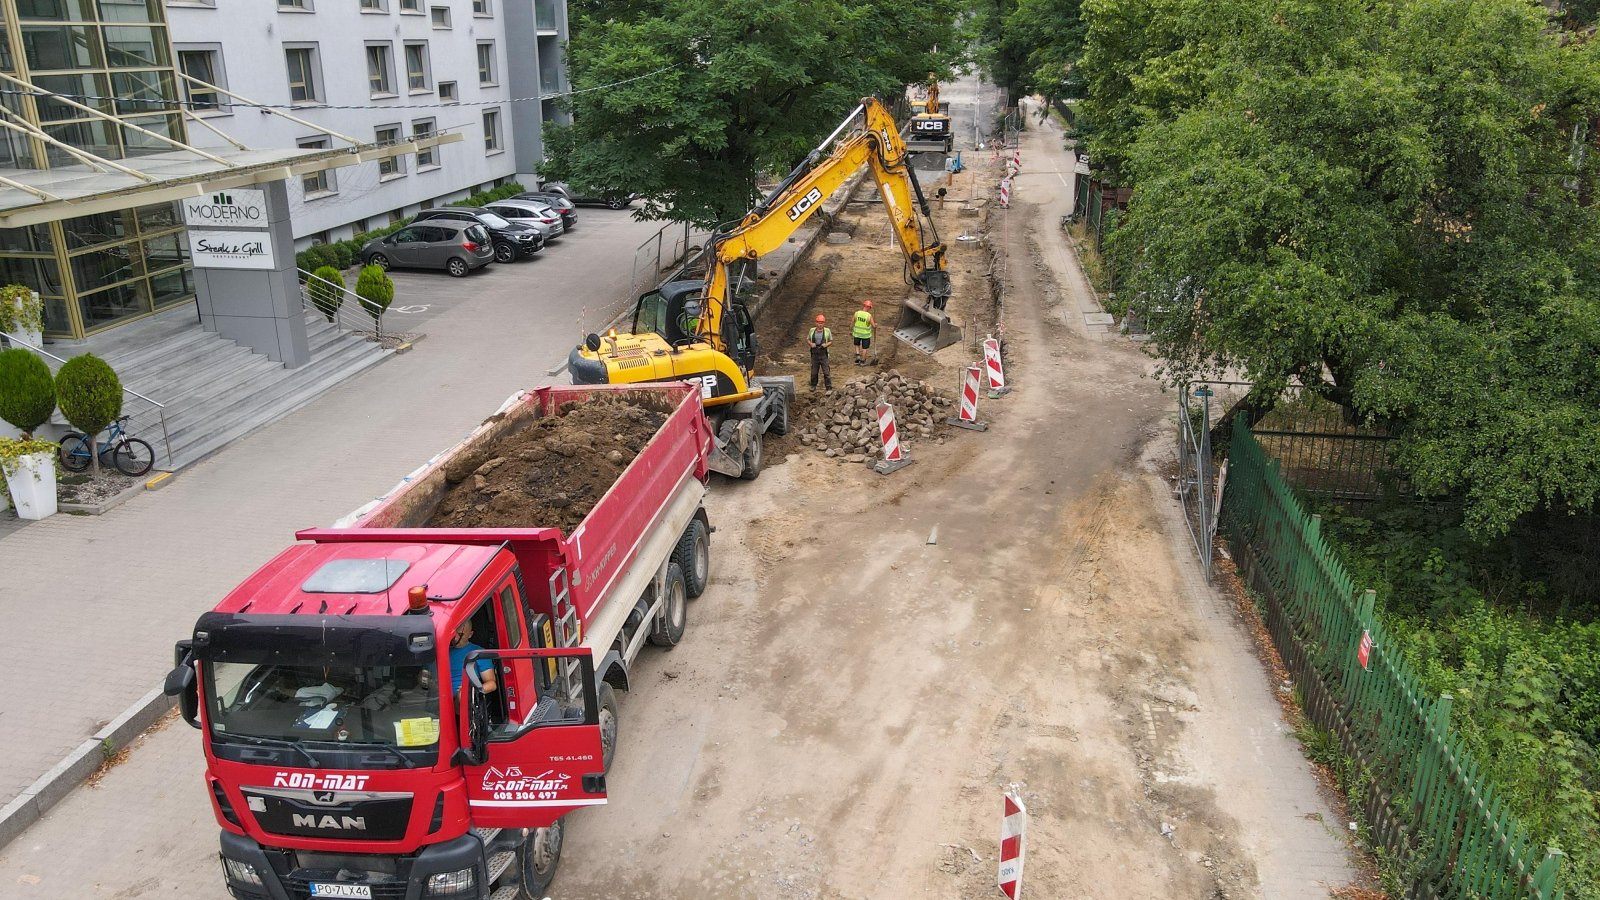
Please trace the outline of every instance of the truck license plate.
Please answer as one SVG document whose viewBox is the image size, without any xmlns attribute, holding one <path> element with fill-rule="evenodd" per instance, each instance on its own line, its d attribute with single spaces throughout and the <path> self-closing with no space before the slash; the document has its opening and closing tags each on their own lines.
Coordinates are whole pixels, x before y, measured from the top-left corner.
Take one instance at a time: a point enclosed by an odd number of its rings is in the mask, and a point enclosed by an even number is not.
<svg viewBox="0 0 1600 900">
<path fill-rule="evenodd" d="M 359 900 L 372 900 L 371 885 L 359 884 L 329 883 L 311 883 L 311 896 L 326 898 L 359 898 Z"/>
</svg>

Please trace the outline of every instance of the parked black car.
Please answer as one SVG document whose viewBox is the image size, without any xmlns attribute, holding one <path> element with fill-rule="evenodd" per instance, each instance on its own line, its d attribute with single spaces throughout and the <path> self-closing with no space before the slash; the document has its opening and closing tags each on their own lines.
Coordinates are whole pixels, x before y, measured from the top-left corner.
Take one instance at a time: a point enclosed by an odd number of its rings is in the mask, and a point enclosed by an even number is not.
<svg viewBox="0 0 1600 900">
<path fill-rule="evenodd" d="M 617 210 L 629 207 L 641 195 L 620 190 L 608 189 L 577 189 L 559 182 L 552 182 L 543 186 L 542 190 L 546 192 L 556 192 L 566 197 L 575 205 L 598 205 Z"/>
<path fill-rule="evenodd" d="M 552 191 L 531 191 L 521 193 L 512 198 L 518 200 L 531 200 L 543 203 L 554 209 L 560 214 L 565 231 L 570 231 L 574 228 L 577 219 L 575 206 L 565 194 Z"/>
<path fill-rule="evenodd" d="M 474 207 L 446 207 L 444 208 L 423 210 L 416 215 L 413 221 L 418 222 L 434 219 L 474 222 L 483 226 L 493 238 L 495 262 L 506 263 L 537 253 L 544 245 L 543 237 L 538 230 L 525 225 L 511 222 L 487 210 Z"/>
</svg>

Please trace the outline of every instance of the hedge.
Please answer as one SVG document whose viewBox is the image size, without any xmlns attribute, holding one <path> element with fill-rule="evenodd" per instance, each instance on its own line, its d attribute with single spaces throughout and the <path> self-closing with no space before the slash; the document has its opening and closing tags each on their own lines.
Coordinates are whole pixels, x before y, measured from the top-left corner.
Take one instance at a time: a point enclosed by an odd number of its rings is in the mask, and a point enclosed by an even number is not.
<svg viewBox="0 0 1600 900">
<path fill-rule="evenodd" d="M 386 236 L 410 224 L 411 219 L 407 218 L 382 228 L 358 234 L 349 239 L 326 244 L 316 245 L 295 254 L 301 280 L 305 280 L 307 272 L 313 272 L 324 265 L 344 271 L 359 263 L 358 255 L 362 247 L 371 240 Z M 511 182 L 490 191 L 473 194 L 464 199 L 448 204 L 452 206 L 480 206 L 514 196 L 526 190 L 519 182 Z"/>
</svg>

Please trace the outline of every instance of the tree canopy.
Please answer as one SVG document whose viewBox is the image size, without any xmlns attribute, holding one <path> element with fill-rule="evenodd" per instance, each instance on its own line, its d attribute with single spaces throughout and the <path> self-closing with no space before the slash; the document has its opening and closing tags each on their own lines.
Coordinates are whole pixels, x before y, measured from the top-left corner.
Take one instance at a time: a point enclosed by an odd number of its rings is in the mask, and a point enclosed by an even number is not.
<svg viewBox="0 0 1600 900">
<path fill-rule="evenodd" d="M 646 198 L 639 216 L 714 226 L 739 217 L 754 204 L 758 172 L 791 169 L 866 96 L 899 97 L 907 84 L 924 81 L 931 71 L 947 77 L 964 52 L 955 20 L 965 4 L 957 0 L 768 0 L 759 4 L 731 0 L 668 0 L 653 4 L 593 0 L 573 7 L 574 36 L 567 53 L 574 91 L 570 101 L 573 124 L 546 129 L 548 162 L 540 169 L 543 176 L 604 189 L 633 191 Z"/>
<path fill-rule="evenodd" d="M 1089 100 L 1083 105 L 1093 157 L 1134 192 L 1129 211 L 1109 241 L 1122 295 L 1143 307 L 1170 382 L 1230 369 L 1242 372 L 1266 394 L 1297 378 L 1346 408 L 1352 419 L 1381 422 L 1398 434 L 1397 459 L 1421 493 L 1465 498 L 1468 524 L 1480 534 L 1500 533 L 1533 508 L 1592 509 L 1600 495 L 1600 217 L 1593 203 L 1597 155 L 1582 140 L 1600 107 L 1600 72 L 1594 42 L 1566 41 L 1540 7 L 1518 0 L 1084 0 Z"/>
</svg>

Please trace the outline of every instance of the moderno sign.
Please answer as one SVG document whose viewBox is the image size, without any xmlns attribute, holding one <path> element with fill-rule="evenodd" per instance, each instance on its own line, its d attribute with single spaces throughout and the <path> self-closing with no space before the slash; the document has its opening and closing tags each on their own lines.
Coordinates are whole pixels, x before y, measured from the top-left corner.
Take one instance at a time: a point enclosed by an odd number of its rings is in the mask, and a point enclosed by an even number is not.
<svg viewBox="0 0 1600 900">
<path fill-rule="evenodd" d="M 229 231 L 196 230 L 187 231 L 193 267 L 198 268 L 270 270 L 277 268 L 270 234 Z"/>
<path fill-rule="evenodd" d="M 184 223 L 192 227 L 241 228 L 265 228 L 269 227 L 265 191 L 250 189 L 238 189 L 215 192 L 198 197 L 187 198 L 182 201 Z"/>
</svg>

